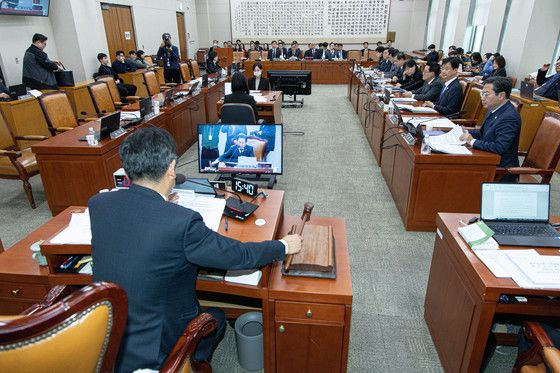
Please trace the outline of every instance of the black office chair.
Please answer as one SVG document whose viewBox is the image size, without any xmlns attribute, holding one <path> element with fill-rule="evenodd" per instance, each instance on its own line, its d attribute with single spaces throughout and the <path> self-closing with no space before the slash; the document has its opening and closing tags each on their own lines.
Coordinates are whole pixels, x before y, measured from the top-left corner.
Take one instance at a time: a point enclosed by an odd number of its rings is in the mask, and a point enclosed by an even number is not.
<svg viewBox="0 0 560 373">
<path fill-rule="evenodd" d="M 228 104 L 224 104 L 221 109 L 221 123 L 234 124 L 240 124 L 253 125 L 257 124 L 254 113 L 253 109 L 250 105 L 246 104 L 236 103 L 230 103 Z M 265 120 L 259 119 L 258 124 L 263 124 Z"/>
</svg>

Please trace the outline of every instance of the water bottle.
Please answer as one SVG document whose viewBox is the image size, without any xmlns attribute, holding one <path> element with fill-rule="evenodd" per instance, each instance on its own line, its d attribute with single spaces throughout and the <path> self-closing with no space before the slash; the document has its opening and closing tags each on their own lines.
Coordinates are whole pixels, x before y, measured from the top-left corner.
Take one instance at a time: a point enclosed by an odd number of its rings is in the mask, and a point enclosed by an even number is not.
<svg viewBox="0 0 560 373">
<path fill-rule="evenodd" d="M 160 110 L 159 101 L 154 99 L 152 101 L 152 106 L 154 115 L 158 115 L 160 112 Z"/>
<path fill-rule="evenodd" d="M 431 152 L 431 148 L 430 148 L 428 140 L 429 140 L 429 135 L 426 134 L 423 139 L 422 141 L 421 150 L 421 154 L 430 154 Z"/>
<path fill-rule="evenodd" d="M 93 127 L 89 127 L 88 130 L 88 135 L 92 135 L 95 136 L 95 129 L 94 131 Z"/>
</svg>

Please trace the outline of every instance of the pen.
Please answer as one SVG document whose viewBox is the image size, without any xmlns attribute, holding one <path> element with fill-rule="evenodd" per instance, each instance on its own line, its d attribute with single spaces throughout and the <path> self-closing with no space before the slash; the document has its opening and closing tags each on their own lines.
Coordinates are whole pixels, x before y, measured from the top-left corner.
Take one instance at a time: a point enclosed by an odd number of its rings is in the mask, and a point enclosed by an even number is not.
<svg viewBox="0 0 560 373">
<path fill-rule="evenodd" d="M 225 231 L 228 231 L 228 216 L 226 216 L 225 219 Z"/>
</svg>

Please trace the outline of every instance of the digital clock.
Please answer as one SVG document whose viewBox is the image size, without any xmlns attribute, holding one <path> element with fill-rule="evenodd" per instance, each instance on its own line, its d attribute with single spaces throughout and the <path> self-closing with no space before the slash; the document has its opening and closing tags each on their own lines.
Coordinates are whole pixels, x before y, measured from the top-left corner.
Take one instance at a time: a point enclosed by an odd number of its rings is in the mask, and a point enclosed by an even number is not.
<svg viewBox="0 0 560 373">
<path fill-rule="evenodd" d="M 234 192 L 242 193 L 249 196 L 253 197 L 257 195 L 258 193 L 258 188 L 257 184 L 249 182 L 249 181 L 243 179 L 235 178 L 234 178 L 232 182 L 232 188 Z"/>
</svg>

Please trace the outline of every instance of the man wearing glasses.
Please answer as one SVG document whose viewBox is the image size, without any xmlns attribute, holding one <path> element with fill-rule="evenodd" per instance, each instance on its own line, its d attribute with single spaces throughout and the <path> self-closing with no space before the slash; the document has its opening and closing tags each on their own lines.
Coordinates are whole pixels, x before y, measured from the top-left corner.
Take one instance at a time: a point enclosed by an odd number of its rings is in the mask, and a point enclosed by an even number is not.
<svg viewBox="0 0 560 373">
<path fill-rule="evenodd" d="M 488 111 L 480 128 L 471 130 L 461 136 L 461 140 L 465 140 L 470 145 L 474 148 L 495 153 L 501 156 L 499 167 L 519 167 L 518 152 L 518 148 L 521 120 L 520 115 L 509 100 L 510 95 L 512 88 L 511 79 L 502 77 L 492 77 L 485 80 L 481 96 L 482 104 Z M 505 175 L 500 182 L 513 182 L 517 181 L 517 175 Z"/>
</svg>

